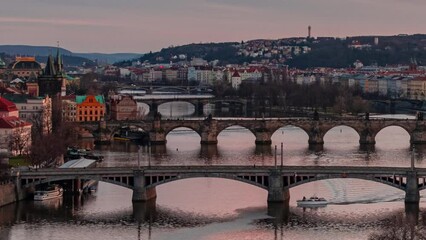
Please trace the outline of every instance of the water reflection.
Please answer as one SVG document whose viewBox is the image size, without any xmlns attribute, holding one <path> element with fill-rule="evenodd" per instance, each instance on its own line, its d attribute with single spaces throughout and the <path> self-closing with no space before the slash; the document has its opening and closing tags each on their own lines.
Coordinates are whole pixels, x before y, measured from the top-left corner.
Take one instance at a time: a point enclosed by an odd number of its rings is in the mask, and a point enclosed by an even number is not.
<svg viewBox="0 0 426 240">
<path fill-rule="evenodd" d="M 156 204 L 156 199 L 151 199 L 151 200 L 144 202 L 134 202 L 132 203 L 133 207 L 133 218 L 135 222 L 140 223 L 149 222 L 150 224 L 157 219 Z"/>
<path fill-rule="evenodd" d="M 367 239 L 372 233 L 389 237 L 388 232 L 393 232 L 398 237 L 404 232 L 408 233 L 402 237 L 420 236 L 426 221 L 426 213 L 419 210 L 417 206 L 404 208 L 404 192 L 380 183 L 355 179 L 329 179 L 301 185 L 291 189 L 291 200 L 286 204 L 266 204 L 266 191 L 252 186 L 229 180 L 196 178 L 168 183 L 157 187 L 157 202 L 131 203 L 131 190 L 103 183 L 99 184 L 98 192 L 94 195 L 75 197 L 65 197 L 62 202 L 44 206 L 37 206 L 31 200 L 0 208 L 0 239 L 25 239 L 25 235 L 32 236 L 33 232 L 40 232 L 54 240 L 65 236 L 72 236 L 76 239 L 136 239 L 197 239 L 335 239 Z M 377 146 L 359 147 L 359 137 L 343 127 L 330 130 L 323 148 L 308 150 L 308 136 L 300 128 L 288 127 L 277 130 L 272 137 L 272 146 L 255 145 L 255 136 L 247 129 L 235 127 L 223 131 L 218 138 L 218 145 L 201 145 L 199 135 L 193 131 L 171 131 L 167 137 L 167 145 L 151 145 L 151 159 L 147 153 L 147 147 L 143 148 L 138 156 L 139 145 L 129 142 L 115 142 L 110 145 L 97 145 L 93 148 L 105 157 L 103 167 L 137 167 L 139 157 L 141 165 L 192 165 L 273 165 L 275 160 L 274 145 L 278 146 L 277 163 L 281 160 L 280 146 L 283 141 L 283 165 L 337 166 L 341 165 L 364 166 L 409 166 L 411 157 L 409 138 L 401 128 L 386 128 L 377 135 Z M 308 194 L 317 194 L 331 201 L 327 207 L 319 209 L 296 208 L 296 200 Z M 426 146 L 416 146 L 416 166 L 423 168 Z"/>
<path fill-rule="evenodd" d="M 396 214 L 390 218 L 383 220 L 382 223 L 383 226 L 381 231 L 371 234 L 369 237 L 370 240 L 393 239 L 397 240 L 401 239 L 402 240 L 408 239 L 412 240 L 417 239 L 426 239 L 425 217 L 426 217 L 425 213 L 422 214 L 421 219 L 419 219 L 419 208 L 417 204 L 412 204 L 410 205 L 406 204 L 405 209 L 405 214 L 401 212 Z"/>
</svg>

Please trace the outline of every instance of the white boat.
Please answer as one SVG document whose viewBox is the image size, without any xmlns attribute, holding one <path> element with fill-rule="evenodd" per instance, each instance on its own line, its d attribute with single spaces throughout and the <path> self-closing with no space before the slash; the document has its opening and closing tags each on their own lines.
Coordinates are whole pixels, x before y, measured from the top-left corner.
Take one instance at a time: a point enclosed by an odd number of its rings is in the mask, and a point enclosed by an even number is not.
<svg viewBox="0 0 426 240">
<path fill-rule="evenodd" d="M 297 200 L 297 206 L 300 207 L 325 207 L 328 203 L 328 202 L 325 198 L 321 198 L 314 196 L 313 197 L 307 198 L 304 197 L 302 200 Z"/>
<path fill-rule="evenodd" d="M 61 186 L 57 185 L 49 185 L 46 189 L 42 190 L 39 190 L 35 191 L 34 196 L 34 200 L 39 201 L 40 201 L 57 198 L 62 197 L 63 193 L 63 189 Z"/>
</svg>

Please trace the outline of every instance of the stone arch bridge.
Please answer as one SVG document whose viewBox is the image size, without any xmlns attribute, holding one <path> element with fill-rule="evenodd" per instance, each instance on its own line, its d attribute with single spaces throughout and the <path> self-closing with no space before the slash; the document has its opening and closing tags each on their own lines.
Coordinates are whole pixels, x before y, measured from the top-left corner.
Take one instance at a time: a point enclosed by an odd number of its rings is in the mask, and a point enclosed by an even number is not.
<svg viewBox="0 0 426 240">
<path fill-rule="evenodd" d="M 23 171 L 11 173 L 15 180 L 18 194 L 39 184 L 69 180 L 94 180 L 107 182 L 128 188 L 133 190 L 133 201 L 147 201 L 156 197 L 156 186 L 183 179 L 209 177 L 230 179 L 250 184 L 268 191 L 268 202 L 284 202 L 290 198 L 289 190 L 293 187 L 306 183 L 325 179 L 344 178 L 353 178 L 374 181 L 391 186 L 406 192 L 405 201 L 418 203 L 420 198 L 419 191 L 426 188 L 426 169 L 415 168 L 385 167 L 364 167 L 342 166 L 286 166 L 280 167 L 266 166 L 154 166 L 141 168 L 100 168 L 78 169 L 39 169 L 35 171 Z"/>
<path fill-rule="evenodd" d="M 233 126 L 240 126 L 245 128 L 252 132 L 256 139 L 255 144 L 272 144 L 271 138 L 275 131 L 282 127 L 289 126 L 293 126 L 301 128 L 307 134 L 309 138 L 308 142 L 310 146 L 317 148 L 323 146 L 325 134 L 331 129 L 338 126 L 347 126 L 352 128 L 358 133 L 360 145 L 374 145 L 376 135 L 383 129 L 390 126 L 398 126 L 404 129 L 410 136 L 410 143 L 415 144 L 426 144 L 426 121 L 402 119 L 404 120 L 388 119 L 373 119 L 369 120 L 359 119 L 323 119 L 319 120 L 305 119 L 282 118 L 262 119 L 251 119 L 247 118 L 237 119 L 208 119 L 184 120 L 166 120 L 138 121 L 103 122 L 102 124 L 94 123 L 80 123 L 80 127 L 93 130 L 97 129 L 104 132 L 104 140 L 111 140 L 113 133 L 123 125 L 132 125 L 137 126 L 143 129 L 148 133 L 151 144 L 166 144 L 166 135 L 176 128 L 183 127 L 191 129 L 198 133 L 201 139 L 201 144 L 218 144 L 217 138 L 220 133 L 227 128 Z"/>
</svg>

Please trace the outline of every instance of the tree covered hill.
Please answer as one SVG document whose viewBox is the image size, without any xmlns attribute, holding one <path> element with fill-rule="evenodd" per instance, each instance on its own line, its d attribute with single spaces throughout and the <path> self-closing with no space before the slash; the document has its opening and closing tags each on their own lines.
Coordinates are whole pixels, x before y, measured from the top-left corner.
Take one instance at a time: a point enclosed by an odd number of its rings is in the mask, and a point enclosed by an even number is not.
<svg viewBox="0 0 426 240">
<path fill-rule="evenodd" d="M 147 61 L 153 63 L 175 62 L 185 60 L 190 60 L 193 58 L 202 58 L 208 61 L 219 60 L 223 64 L 236 63 L 240 63 L 249 60 L 248 58 L 237 56 L 238 47 L 234 47 L 239 43 L 231 42 L 225 42 L 221 43 L 207 43 L 191 44 L 173 47 L 164 48 L 160 51 L 155 53 L 151 52 L 145 54 L 137 60 L 143 62 Z M 131 61 L 124 61 L 118 64 L 122 66 L 130 65 Z"/>
<path fill-rule="evenodd" d="M 63 48 L 59 48 L 60 52 L 64 57 L 65 64 L 74 66 L 81 65 L 84 63 L 91 65 L 93 65 L 95 61 L 108 63 L 112 63 L 125 60 L 137 58 L 143 54 L 131 53 L 113 53 L 109 54 L 103 53 L 75 53 Z M 18 45 L 0 45 L 0 53 L 4 53 L 13 56 L 19 55 L 24 56 L 35 56 L 38 61 L 43 61 L 47 56 L 51 54 L 55 55 L 58 47 L 46 46 L 40 46 Z"/>
<path fill-rule="evenodd" d="M 360 60 L 365 65 L 376 64 L 380 66 L 398 64 L 409 64 L 411 59 L 415 59 L 419 65 L 426 65 L 426 35 L 422 34 L 414 35 L 380 36 L 361 36 L 342 38 L 327 37 L 309 38 L 289 38 L 273 40 L 263 40 L 261 39 L 244 42 L 203 43 L 164 48 L 158 52 L 150 52 L 137 59 L 141 62 L 158 63 L 178 62 L 184 60 L 190 60 L 194 57 L 198 58 L 202 58 L 208 61 L 219 60 L 219 65 L 251 63 L 254 62 L 261 63 L 281 63 L 298 68 L 323 67 L 331 67 L 338 68 L 351 66 L 356 60 Z M 129 66 L 132 61 L 124 61 L 117 64 L 119 66 Z M 364 45 L 358 49 L 353 45 Z"/>
<path fill-rule="evenodd" d="M 330 39 L 323 40 L 319 39 L 311 43 L 312 51 L 306 54 L 295 57 L 288 62 L 288 65 L 300 68 L 319 67 L 332 67 L 336 68 L 353 66 L 351 65 L 358 59 L 365 65 L 369 65 L 376 64 L 380 66 L 402 64 L 409 64 L 413 59 L 420 65 L 426 65 L 426 35 L 418 35 L 378 36 L 366 36 L 354 37 L 343 39 Z M 372 45 L 364 49 L 356 49 L 348 47 L 356 42 L 362 45 Z M 374 41 L 376 37 L 379 40 L 377 46 Z"/>
</svg>

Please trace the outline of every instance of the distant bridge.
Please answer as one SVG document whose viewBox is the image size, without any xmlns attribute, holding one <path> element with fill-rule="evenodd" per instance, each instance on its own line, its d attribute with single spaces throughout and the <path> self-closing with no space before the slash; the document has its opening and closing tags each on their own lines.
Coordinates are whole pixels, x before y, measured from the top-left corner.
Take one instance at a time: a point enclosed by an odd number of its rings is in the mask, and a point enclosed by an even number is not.
<svg viewBox="0 0 426 240">
<path fill-rule="evenodd" d="M 80 127 L 87 129 L 93 132 L 97 129 L 103 132 L 103 140 L 110 141 L 113 135 L 123 126 L 133 125 L 142 128 L 148 133 L 151 144 L 165 144 L 167 135 L 174 129 L 182 127 L 191 129 L 198 133 L 201 138 L 201 144 L 217 144 L 217 137 L 221 132 L 229 127 L 236 126 L 240 126 L 245 128 L 252 132 L 256 139 L 255 144 L 272 144 L 271 136 L 281 127 L 290 126 L 300 127 L 309 137 L 308 144 L 316 149 L 321 149 L 324 143 L 324 135 L 333 128 L 339 126 L 347 126 L 355 130 L 359 136 L 359 142 L 361 146 L 370 146 L 376 144 L 375 137 L 384 128 L 392 126 L 398 126 L 405 130 L 410 136 L 410 143 L 415 144 L 426 144 L 426 121 L 404 119 L 400 120 L 394 119 L 372 119 L 368 120 L 351 118 L 352 119 L 324 119 L 316 120 L 308 119 L 282 118 L 260 119 L 247 118 L 217 119 L 206 119 L 190 120 L 161 120 L 133 121 L 103 122 L 103 124 L 86 122 L 87 123 L 79 123 Z"/>
<path fill-rule="evenodd" d="M 141 92 L 145 90 L 146 94 L 151 94 L 157 92 L 161 92 L 167 94 L 167 93 L 186 94 L 192 94 L 202 92 L 211 92 L 212 90 L 210 87 L 206 86 L 173 86 L 159 85 L 155 86 L 153 85 L 150 85 L 146 86 L 138 86 L 131 88 L 124 88 L 120 90 L 119 89 L 119 93 L 134 93 L 136 94 Z"/>
<path fill-rule="evenodd" d="M 68 180 L 78 181 L 83 180 L 94 180 L 106 182 L 128 188 L 133 190 L 133 201 L 147 201 L 156 197 L 156 186 L 183 179 L 194 178 L 221 178 L 230 179 L 250 184 L 268 191 L 268 202 L 283 202 L 290 198 L 289 189 L 302 184 L 319 180 L 339 178 L 354 178 L 378 182 L 402 190 L 406 192 L 405 201 L 418 203 L 420 198 L 419 191 L 426 188 L 426 168 L 376 167 L 330 166 L 232 166 L 153 166 L 140 168 L 101 168 L 79 169 L 39 169 L 35 171 L 21 171 L 11 173 L 15 177 L 18 193 L 40 184 Z"/>
</svg>

